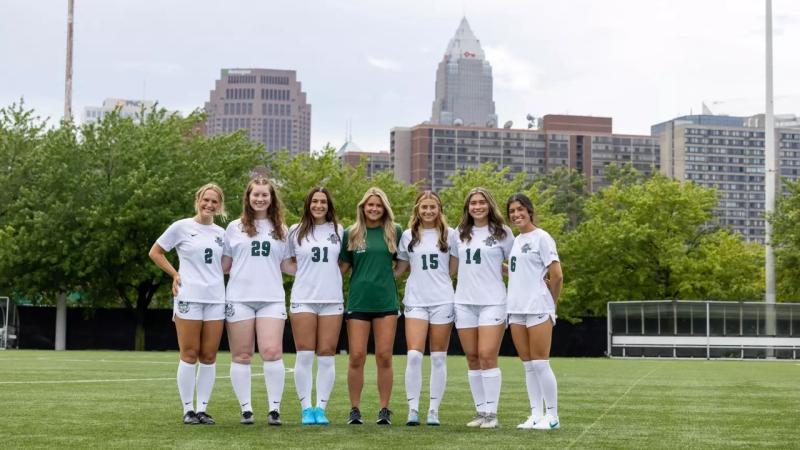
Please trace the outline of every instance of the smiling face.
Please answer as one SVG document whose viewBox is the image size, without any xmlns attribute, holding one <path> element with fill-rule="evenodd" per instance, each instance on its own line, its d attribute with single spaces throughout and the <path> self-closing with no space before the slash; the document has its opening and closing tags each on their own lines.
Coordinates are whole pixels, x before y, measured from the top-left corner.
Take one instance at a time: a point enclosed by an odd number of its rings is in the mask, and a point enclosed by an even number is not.
<svg viewBox="0 0 800 450">
<path fill-rule="evenodd" d="M 322 224 L 326 222 L 326 217 L 328 210 L 328 203 L 327 196 L 322 192 L 317 192 L 312 195 L 309 207 L 310 212 L 315 224 Z"/>
<path fill-rule="evenodd" d="M 440 210 L 438 202 L 432 198 L 428 198 L 420 201 L 417 210 L 418 216 L 424 228 L 434 228 L 438 221 L 440 214 Z"/>
<path fill-rule="evenodd" d="M 521 232 L 528 232 L 534 229 L 530 212 L 528 210 L 520 201 L 514 201 L 508 205 L 508 214 L 511 221 Z"/>
<path fill-rule="evenodd" d="M 270 190 L 268 185 L 258 184 L 253 185 L 248 198 L 249 205 L 253 210 L 257 218 L 266 218 L 266 213 L 272 201 Z"/>
<path fill-rule="evenodd" d="M 381 224 L 384 213 L 384 206 L 380 198 L 376 195 L 372 195 L 367 200 L 362 207 L 363 209 L 367 224 L 368 227 L 374 227 Z"/>
<path fill-rule="evenodd" d="M 211 189 L 206 189 L 199 197 L 196 204 L 196 208 L 199 218 L 202 223 L 212 223 L 215 215 L 220 211 L 221 205 L 221 197 L 217 192 Z"/>
<path fill-rule="evenodd" d="M 488 222 L 489 210 L 490 206 L 489 203 L 484 195 L 480 193 L 476 193 L 470 196 L 468 204 L 468 212 L 477 226 L 485 226 Z"/>
</svg>

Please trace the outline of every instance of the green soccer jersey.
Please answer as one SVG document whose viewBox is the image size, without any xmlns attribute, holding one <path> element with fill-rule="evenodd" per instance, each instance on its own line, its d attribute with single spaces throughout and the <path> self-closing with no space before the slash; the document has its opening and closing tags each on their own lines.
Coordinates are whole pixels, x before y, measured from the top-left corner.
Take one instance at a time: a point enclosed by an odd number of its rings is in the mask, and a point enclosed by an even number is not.
<svg viewBox="0 0 800 450">
<path fill-rule="evenodd" d="M 396 253 L 390 253 L 384 239 L 383 227 L 367 228 L 366 239 L 366 249 L 358 249 L 354 251 L 347 250 L 349 235 L 349 228 L 344 231 L 340 256 L 340 260 L 351 264 L 351 275 L 347 303 L 347 312 L 384 312 L 398 310 L 399 306 L 397 290 L 393 273 L 393 261 Z M 401 226 L 395 225 L 396 245 L 402 236 Z"/>
</svg>

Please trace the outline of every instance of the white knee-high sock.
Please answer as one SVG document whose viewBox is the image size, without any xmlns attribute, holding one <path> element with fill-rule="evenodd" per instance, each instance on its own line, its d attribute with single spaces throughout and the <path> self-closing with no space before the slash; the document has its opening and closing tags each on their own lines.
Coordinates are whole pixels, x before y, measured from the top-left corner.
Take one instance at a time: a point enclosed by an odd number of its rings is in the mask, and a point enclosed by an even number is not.
<svg viewBox="0 0 800 450">
<path fill-rule="evenodd" d="M 200 363 L 198 368 L 196 390 L 197 388 L 197 412 L 205 412 L 208 404 L 210 400 L 214 385 L 216 376 L 216 363 L 208 364 Z"/>
<path fill-rule="evenodd" d="M 468 370 L 468 379 L 472 395 L 477 412 L 488 412 L 487 408 L 483 382 L 481 372 L 481 370 Z"/>
<path fill-rule="evenodd" d="M 447 367 L 446 362 L 447 352 L 430 352 L 431 360 L 430 393 L 430 410 L 438 411 L 445 389 L 447 374 Z"/>
<path fill-rule="evenodd" d="M 294 378 L 296 389 L 301 405 L 302 409 L 310 408 L 312 404 L 311 392 L 312 390 L 312 369 L 314 357 L 314 351 L 298 351 L 296 354 L 296 360 L 294 370 Z"/>
<path fill-rule="evenodd" d="M 178 367 L 176 376 L 179 393 L 183 408 L 184 413 L 194 410 L 194 399 L 196 375 L 195 376 L 196 364 L 187 363 L 181 360 Z"/>
<path fill-rule="evenodd" d="M 407 353 L 407 364 L 405 374 L 405 385 L 409 410 L 419 410 L 419 397 L 421 392 L 422 378 L 422 368 L 423 354 L 416 350 L 409 350 Z"/>
<path fill-rule="evenodd" d="M 230 368 L 230 376 L 233 389 L 239 403 L 242 412 L 249 411 L 253 411 L 251 400 L 251 365 L 239 363 L 232 361 Z"/>
<path fill-rule="evenodd" d="M 540 419 L 543 415 L 543 403 L 541 389 L 534 365 L 534 361 L 524 361 L 523 364 L 525 372 L 526 385 L 532 414 L 535 419 Z"/>
<path fill-rule="evenodd" d="M 551 368 L 548 360 L 534 360 L 532 362 L 537 374 L 545 405 L 545 412 L 558 418 L 557 393 L 557 384 L 555 376 Z"/>
<path fill-rule="evenodd" d="M 482 370 L 481 373 L 485 395 L 487 408 L 487 412 L 495 414 L 497 413 L 501 387 L 501 370 L 498 368 L 491 368 L 493 369 Z"/>
<path fill-rule="evenodd" d="M 283 393 L 285 380 L 285 367 L 282 358 L 274 361 L 266 361 L 263 363 L 265 382 L 267 391 L 268 407 L 269 411 L 275 410 L 279 412 Z"/>
<path fill-rule="evenodd" d="M 324 410 L 327 406 L 328 401 L 335 381 L 335 356 L 317 356 L 317 369 L 316 388 L 317 402 L 316 406 Z"/>
</svg>

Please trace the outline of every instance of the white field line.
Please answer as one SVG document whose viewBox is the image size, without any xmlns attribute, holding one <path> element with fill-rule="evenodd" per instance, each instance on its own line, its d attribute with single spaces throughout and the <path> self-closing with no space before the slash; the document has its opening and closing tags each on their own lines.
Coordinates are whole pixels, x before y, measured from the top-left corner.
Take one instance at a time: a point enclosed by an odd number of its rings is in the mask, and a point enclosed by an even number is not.
<svg viewBox="0 0 800 450">
<path fill-rule="evenodd" d="M 146 378 L 107 379 L 70 380 L 48 380 L 26 381 L 0 381 L 0 385 L 30 385 L 53 384 L 78 384 L 101 383 L 126 382 L 153 381 L 175 381 L 175 376 L 170 377 Z M 260 377 L 264 375 L 263 373 L 252 373 L 250 377 Z M 229 379 L 229 376 L 217 376 L 216 379 Z M 286 373 L 292 373 L 294 369 L 290 368 L 286 368 Z"/>
<path fill-rule="evenodd" d="M 34 360 L 38 361 L 57 362 L 89 362 L 112 363 L 150 364 L 177 364 L 173 361 L 148 361 L 132 360 L 110 359 L 69 359 L 53 358 L 40 357 L 36 358 L 0 358 L 0 362 L 5 361 L 30 361 Z"/>
<path fill-rule="evenodd" d="M 615 402 L 611 405 L 588 427 L 569 444 L 566 448 L 572 448 L 575 444 L 579 442 L 583 436 L 601 420 L 612 410 L 613 410 L 620 401 L 635 387 L 643 380 L 650 375 L 655 372 L 659 367 L 657 366 L 630 385 L 624 393 L 617 398 Z"/>
</svg>

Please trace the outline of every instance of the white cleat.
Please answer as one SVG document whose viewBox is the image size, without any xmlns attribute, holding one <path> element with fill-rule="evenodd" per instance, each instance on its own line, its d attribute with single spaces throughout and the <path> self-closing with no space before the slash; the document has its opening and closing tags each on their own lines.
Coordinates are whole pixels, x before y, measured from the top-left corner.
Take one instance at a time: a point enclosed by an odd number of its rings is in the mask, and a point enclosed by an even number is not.
<svg viewBox="0 0 800 450">
<path fill-rule="evenodd" d="M 475 417 L 469 422 L 465 425 L 468 427 L 475 428 L 479 427 L 485 422 L 486 418 L 486 413 L 482 412 L 477 412 Z"/>
<path fill-rule="evenodd" d="M 515 428 L 520 429 L 534 429 L 536 423 L 538 423 L 541 419 L 541 417 L 535 417 L 534 415 L 530 415 L 523 423 L 520 424 Z"/>
<path fill-rule="evenodd" d="M 488 413 L 484 419 L 484 423 L 480 425 L 480 429 L 494 429 L 499 427 L 499 422 L 497 418 L 497 414 Z"/>
<path fill-rule="evenodd" d="M 558 418 L 550 414 L 546 414 L 542 419 L 534 424 L 533 429 L 540 430 L 554 430 L 560 428 L 560 423 Z"/>
</svg>

